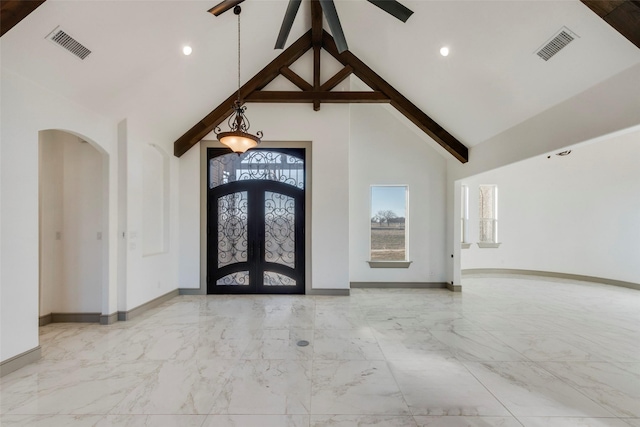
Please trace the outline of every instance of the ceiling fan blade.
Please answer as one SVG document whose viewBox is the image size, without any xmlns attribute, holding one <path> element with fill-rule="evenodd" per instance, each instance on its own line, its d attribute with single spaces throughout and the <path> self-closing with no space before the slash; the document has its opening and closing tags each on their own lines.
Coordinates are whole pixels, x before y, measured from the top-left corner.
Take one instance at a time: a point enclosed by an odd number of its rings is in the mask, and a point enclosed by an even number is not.
<svg viewBox="0 0 640 427">
<path fill-rule="evenodd" d="M 333 0 L 319 0 L 324 14 L 327 20 L 330 29 L 339 52 L 340 54 L 348 49 L 347 43 L 340 22 Z"/>
<path fill-rule="evenodd" d="M 383 10 L 395 17 L 405 23 L 413 13 L 412 11 L 400 3 L 396 0 L 366 0 Z"/>
<path fill-rule="evenodd" d="M 276 42 L 275 49 L 283 49 L 285 45 L 301 3 L 301 0 L 289 0 L 288 6 L 286 11 L 278 37 Z"/>
<path fill-rule="evenodd" d="M 234 8 L 237 5 L 243 2 L 245 0 L 223 0 L 223 1 L 212 8 L 208 10 L 208 12 L 214 14 L 212 15 L 218 16 L 223 13 L 230 9 Z"/>
</svg>

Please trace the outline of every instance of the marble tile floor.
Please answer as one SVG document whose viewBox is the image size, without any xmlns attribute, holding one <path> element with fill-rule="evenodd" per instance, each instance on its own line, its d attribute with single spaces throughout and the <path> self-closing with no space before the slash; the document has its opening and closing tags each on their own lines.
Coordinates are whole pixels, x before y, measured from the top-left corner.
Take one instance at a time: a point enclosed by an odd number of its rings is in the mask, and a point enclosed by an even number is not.
<svg viewBox="0 0 640 427">
<path fill-rule="evenodd" d="M 482 426 L 527 427 L 640 427 L 640 291 L 590 283 L 519 276 L 465 278 L 462 294 L 441 290 L 386 289 L 353 289 L 350 297 L 292 296 L 179 296 L 133 320 L 108 326 L 85 324 L 51 324 L 39 329 L 43 359 L 0 379 L 0 426 L 99 426 L 270 427 L 383 426 L 478 427 Z M 295 345 L 300 340 L 310 341 L 306 348 Z"/>
</svg>

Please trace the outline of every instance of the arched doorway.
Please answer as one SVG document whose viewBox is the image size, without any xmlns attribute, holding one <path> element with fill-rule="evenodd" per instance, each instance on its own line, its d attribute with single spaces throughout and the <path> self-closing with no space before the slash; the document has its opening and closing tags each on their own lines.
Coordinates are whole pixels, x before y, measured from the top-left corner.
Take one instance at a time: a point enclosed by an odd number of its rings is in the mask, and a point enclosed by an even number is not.
<svg viewBox="0 0 640 427">
<path fill-rule="evenodd" d="M 40 267 L 39 306 L 41 325 L 53 322 L 101 322 L 102 309 L 107 263 L 107 214 L 104 195 L 106 190 L 105 175 L 105 153 L 81 136 L 61 130 L 44 130 L 39 133 L 39 217 Z"/>
</svg>

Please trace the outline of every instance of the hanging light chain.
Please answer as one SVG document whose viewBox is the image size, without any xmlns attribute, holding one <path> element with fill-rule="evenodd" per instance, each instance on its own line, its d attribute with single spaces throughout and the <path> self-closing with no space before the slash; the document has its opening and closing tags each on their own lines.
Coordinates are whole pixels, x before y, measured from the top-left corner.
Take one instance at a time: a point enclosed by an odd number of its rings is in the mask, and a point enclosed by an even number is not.
<svg viewBox="0 0 640 427">
<path fill-rule="evenodd" d="M 240 72 L 241 68 L 241 50 L 240 46 L 241 40 L 241 32 L 240 13 L 241 9 L 238 5 L 238 14 L 237 12 L 238 19 L 238 103 L 240 103 L 241 97 L 240 98 L 241 78 Z"/>
<path fill-rule="evenodd" d="M 241 93 L 241 24 L 240 17 L 241 9 L 239 5 L 236 5 L 233 10 L 238 17 L 238 86 L 237 99 L 234 103 L 235 114 L 229 117 L 228 124 L 230 132 L 221 132 L 220 126 L 214 129 L 219 141 L 230 148 L 237 153 L 243 153 L 248 149 L 252 148 L 259 144 L 264 134 L 260 131 L 254 135 L 249 134 L 250 123 L 244 113 L 247 107 L 242 106 Z"/>
</svg>

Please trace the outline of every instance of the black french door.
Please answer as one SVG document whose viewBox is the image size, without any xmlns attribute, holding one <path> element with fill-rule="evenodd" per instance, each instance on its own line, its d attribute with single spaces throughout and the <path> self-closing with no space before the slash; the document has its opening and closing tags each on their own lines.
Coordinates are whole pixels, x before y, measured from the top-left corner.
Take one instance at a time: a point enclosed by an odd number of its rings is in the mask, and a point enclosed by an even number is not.
<svg viewBox="0 0 640 427">
<path fill-rule="evenodd" d="M 239 156 L 226 149 L 208 148 L 207 230 L 207 294 L 260 294 L 303 294 L 305 289 L 304 280 L 304 199 L 304 149 L 253 149 Z"/>
</svg>

